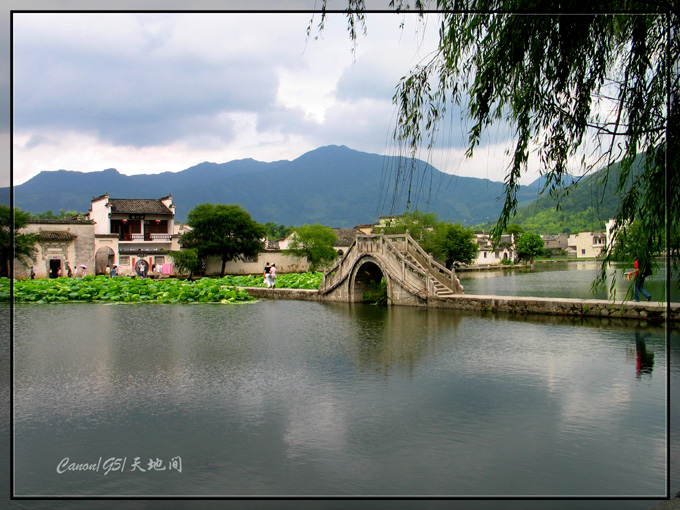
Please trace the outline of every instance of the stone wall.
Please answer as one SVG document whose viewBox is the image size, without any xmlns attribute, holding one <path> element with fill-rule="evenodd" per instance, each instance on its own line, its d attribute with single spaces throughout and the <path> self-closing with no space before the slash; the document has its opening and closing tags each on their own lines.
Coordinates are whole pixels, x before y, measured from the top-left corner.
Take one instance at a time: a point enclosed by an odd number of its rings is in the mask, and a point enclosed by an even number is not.
<svg viewBox="0 0 680 510">
<path fill-rule="evenodd" d="M 474 311 L 501 312 L 520 315 L 525 314 L 535 314 L 551 316 L 608 318 L 613 319 L 632 319 L 658 321 L 663 321 L 668 317 L 669 321 L 680 322 L 680 303 L 670 303 L 670 305 L 646 302 L 611 302 L 606 300 L 564 299 L 529 297 L 482 296 L 464 295 L 457 295 L 443 298 L 431 297 L 427 300 L 418 300 L 402 304 L 413 306 L 423 306 Z M 326 301 L 316 290 L 247 288 L 248 293 L 259 299 L 287 299 L 317 301 Z"/>
<path fill-rule="evenodd" d="M 583 299 L 522 297 L 457 295 L 445 298 L 430 298 L 426 306 L 468 310 L 499 311 L 520 314 L 539 314 L 592 317 L 611 318 L 627 318 L 664 321 L 667 317 L 673 321 L 680 321 L 680 303 L 663 304 L 647 302 L 612 302 L 607 300 Z"/>
</svg>

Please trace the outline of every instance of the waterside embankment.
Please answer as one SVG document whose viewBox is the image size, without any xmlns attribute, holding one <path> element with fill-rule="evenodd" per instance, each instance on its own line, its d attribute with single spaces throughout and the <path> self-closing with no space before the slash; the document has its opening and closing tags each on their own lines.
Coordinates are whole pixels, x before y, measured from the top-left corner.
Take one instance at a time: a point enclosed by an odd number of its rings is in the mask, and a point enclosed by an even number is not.
<svg viewBox="0 0 680 510">
<path fill-rule="evenodd" d="M 540 314 L 570 316 L 612 318 L 638 319 L 657 321 L 680 321 L 680 303 L 669 303 L 622 301 L 615 301 L 592 299 L 525 297 L 470 295 L 463 294 L 447 297 L 431 297 L 422 301 L 420 306 L 479 311 L 497 311 L 515 314 Z M 273 289 L 248 287 L 244 289 L 251 295 L 259 299 L 285 299 L 315 301 L 323 301 L 323 297 L 315 290 L 291 289 Z"/>
</svg>

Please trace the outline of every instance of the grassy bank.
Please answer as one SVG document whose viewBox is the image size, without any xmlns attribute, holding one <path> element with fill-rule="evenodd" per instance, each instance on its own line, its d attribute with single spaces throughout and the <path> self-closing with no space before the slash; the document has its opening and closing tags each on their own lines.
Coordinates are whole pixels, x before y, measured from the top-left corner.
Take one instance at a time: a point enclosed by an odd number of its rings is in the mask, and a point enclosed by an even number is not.
<svg viewBox="0 0 680 510">
<path fill-rule="evenodd" d="M 193 281 L 170 279 L 157 280 L 151 279 L 137 279 L 125 277 L 109 278 L 102 276 L 89 276 L 82 278 L 66 278 L 27 280 L 13 280 L 14 302 L 51 303 L 67 302 L 154 303 L 220 303 L 225 304 L 251 301 L 256 300 L 240 287 L 264 287 L 262 278 L 258 276 L 226 276 L 222 278 L 204 278 Z M 277 288 L 318 288 L 322 278 L 322 273 L 304 273 L 300 274 L 285 274 L 277 277 Z M 0 302 L 7 302 L 11 300 L 10 280 L 3 277 L 0 281 Z"/>
</svg>

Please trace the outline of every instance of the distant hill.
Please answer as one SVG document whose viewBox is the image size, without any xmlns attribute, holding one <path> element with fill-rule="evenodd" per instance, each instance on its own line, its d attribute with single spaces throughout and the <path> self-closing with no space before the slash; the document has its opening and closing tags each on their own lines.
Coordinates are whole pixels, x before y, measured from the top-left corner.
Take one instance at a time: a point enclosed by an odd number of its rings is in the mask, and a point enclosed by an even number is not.
<svg viewBox="0 0 680 510">
<path fill-rule="evenodd" d="M 497 198 L 502 195 L 503 183 L 482 179 L 447 175 L 422 161 L 416 159 L 411 197 L 407 196 L 406 184 L 401 182 L 395 195 L 396 169 L 407 161 L 402 158 L 359 152 L 343 146 L 326 146 L 309 152 L 292 161 L 262 162 L 251 159 L 238 160 L 220 164 L 205 162 L 179 172 L 127 176 L 112 168 L 98 172 L 59 171 L 44 171 L 25 183 L 14 187 L 15 207 L 34 213 L 64 210 L 88 211 L 92 198 L 108 192 L 112 198 L 159 198 L 171 194 L 177 207 L 176 212 L 179 221 L 185 221 L 188 213 L 195 205 L 206 202 L 242 205 L 258 221 L 297 226 L 307 223 L 317 222 L 334 227 L 347 227 L 374 222 L 381 215 L 402 214 L 410 198 L 410 208 L 436 213 L 440 220 L 472 225 L 496 219 L 503 205 Z M 538 187 L 523 185 L 518 196 L 521 205 L 527 204 L 537 197 Z M 9 202 L 9 188 L 0 188 L 0 201 Z"/>
<path fill-rule="evenodd" d="M 619 163 L 611 165 L 608 179 L 606 169 L 601 169 L 578 180 L 571 178 L 571 184 L 560 190 L 557 196 L 552 196 L 546 191 L 535 201 L 518 209 L 517 214 L 509 223 L 520 224 L 525 230 L 542 234 L 574 233 L 584 231 L 605 231 L 605 223 L 616 215 L 621 203 L 620 198 L 615 192 L 619 177 Z M 487 230 L 494 226 L 493 221 L 477 226 L 482 229 Z M 544 181 L 537 180 L 532 185 L 543 189 Z M 634 172 L 628 178 L 633 179 Z"/>
</svg>

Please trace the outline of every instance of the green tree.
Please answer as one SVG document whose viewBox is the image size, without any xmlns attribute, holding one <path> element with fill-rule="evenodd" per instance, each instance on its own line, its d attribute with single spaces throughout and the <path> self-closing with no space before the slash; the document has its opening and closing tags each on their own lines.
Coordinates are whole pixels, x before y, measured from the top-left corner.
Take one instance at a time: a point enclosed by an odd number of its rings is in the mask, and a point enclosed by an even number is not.
<svg viewBox="0 0 680 510">
<path fill-rule="evenodd" d="M 435 230 L 435 234 L 432 240 L 432 253 L 435 257 L 440 258 L 445 261 L 445 265 L 449 269 L 453 268 L 454 263 L 471 264 L 476 260 L 479 249 L 479 245 L 475 241 L 475 236 L 474 231 L 470 228 L 466 228 L 461 225 L 442 223 Z"/>
<path fill-rule="evenodd" d="M 411 237 L 425 247 L 433 236 L 435 227 L 439 224 L 437 213 L 425 213 L 416 209 L 415 211 L 407 211 L 402 215 L 391 219 L 387 225 L 375 228 L 373 233 L 379 233 L 383 230 L 386 235 L 404 234 L 408 230 Z"/>
<path fill-rule="evenodd" d="M 519 224 L 511 224 L 506 227 L 505 232 L 508 234 L 513 234 L 516 242 L 522 235 L 525 231 Z"/>
<path fill-rule="evenodd" d="M 267 231 L 267 235 L 269 239 L 281 239 L 287 237 L 295 228 L 281 224 L 278 225 L 273 222 L 268 222 L 263 225 Z"/>
<path fill-rule="evenodd" d="M 194 274 L 201 268 L 201 261 L 198 255 L 198 250 L 195 248 L 188 248 L 188 249 L 177 251 L 170 251 L 168 253 L 172 258 L 180 273 L 189 272 L 189 279 L 192 279 Z"/>
<path fill-rule="evenodd" d="M 237 205 L 230 205 L 205 203 L 195 206 L 188 214 L 187 224 L 193 229 L 182 235 L 181 241 L 185 248 L 195 248 L 199 258 L 210 256 L 219 256 L 222 263 L 220 277 L 224 276 L 226 263 L 231 260 L 254 257 L 264 249 L 262 239 L 267 235 L 264 227 L 252 219 L 249 213 Z"/>
<path fill-rule="evenodd" d="M 638 219 L 643 225 L 644 247 L 649 256 L 665 249 L 675 269 L 680 265 L 680 195 L 680 106 L 678 4 L 664 0 L 618 0 L 584 3 L 574 0 L 546 7 L 526 0 L 412 0 L 413 8 L 421 13 L 428 8 L 436 8 L 440 19 L 438 48 L 399 82 L 393 100 L 398 110 L 394 138 L 401 151 L 414 158 L 422 148 L 434 149 L 442 120 L 449 118 L 447 108 L 460 107 L 462 119 L 468 122 L 467 156 L 471 158 L 492 125 L 506 127 L 513 135 L 514 148 L 506 172 L 503 208 L 493 233 L 498 236 L 515 213 L 520 176 L 528 170 L 530 152 L 537 153 L 548 192 L 557 196 L 572 164 L 579 159 L 585 172 L 602 166 L 607 173 L 613 162 L 619 162 L 619 179 L 605 180 L 604 187 L 613 186 L 621 200 L 615 216 L 616 230 Z M 355 45 L 360 27 L 365 31 L 364 0 L 347 0 L 348 31 Z M 609 247 L 597 280 L 604 284 L 612 253 Z M 412 9 L 410 0 L 394 0 L 389 4 L 398 12 Z M 322 0 L 321 31 L 324 27 L 327 0 Z M 402 171 L 406 183 L 414 170 L 413 166 Z M 595 148 L 600 157 L 587 160 Z"/>
<path fill-rule="evenodd" d="M 525 260 L 530 263 L 532 262 L 535 257 L 543 254 L 544 250 L 544 241 L 539 234 L 528 232 L 523 234 L 516 244 L 518 256 L 520 260 Z"/>
<path fill-rule="evenodd" d="M 337 241 L 337 237 L 334 231 L 330 227 L 324 226 L 318 223 L 310 224 L 296 228 L 287 248 L 283 253 L 299 258 L 306 257 L 310 265 L 310 270 L 314 271 L 319 267 L 327 266 L 339 256 L 334 247 L 334 245 Z"/>
<path fill-rule="evenodd" d="M 19 260 L 26 266 L 28 266 L 26 259 L 30 259 L 34 256 L 36 251 L 35 246 L 38 240 L 38 235 L 34 234 L 20 233 L 19 230 L 26 226 L 30 217 L 30 213 L 23 211 L 18 208 L 11 209 L 10 207 L 4 205 L 0 205 L 0 270 L 3 275 L 9 276 L 13 274 L 12 267 L 12 263 L 15 258 Z"/>
</svg>

